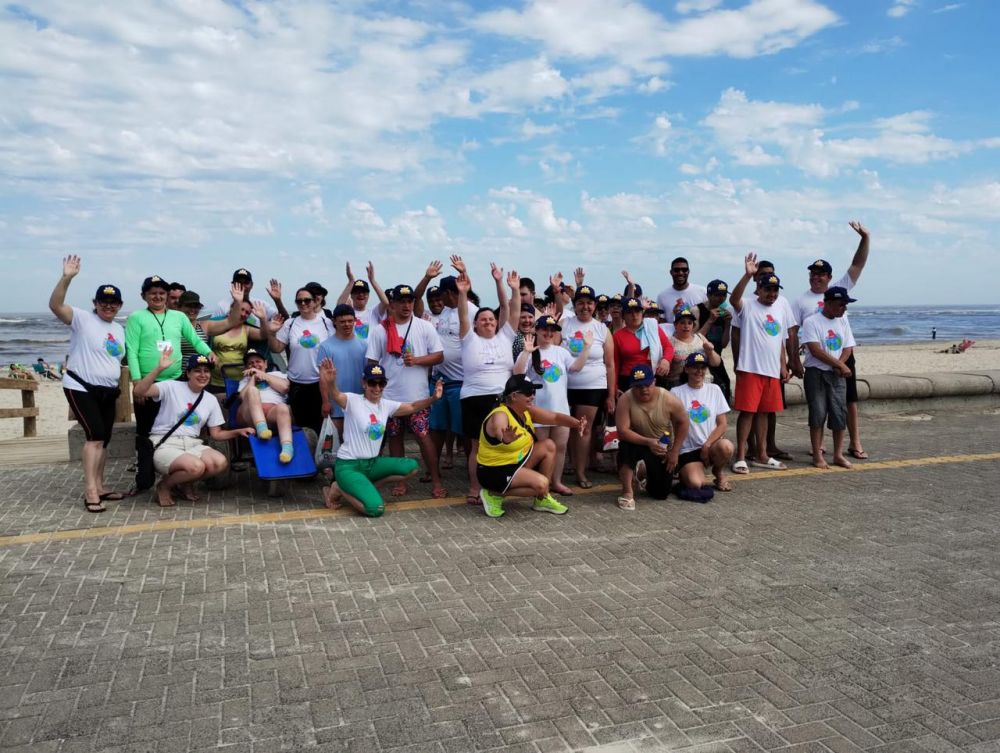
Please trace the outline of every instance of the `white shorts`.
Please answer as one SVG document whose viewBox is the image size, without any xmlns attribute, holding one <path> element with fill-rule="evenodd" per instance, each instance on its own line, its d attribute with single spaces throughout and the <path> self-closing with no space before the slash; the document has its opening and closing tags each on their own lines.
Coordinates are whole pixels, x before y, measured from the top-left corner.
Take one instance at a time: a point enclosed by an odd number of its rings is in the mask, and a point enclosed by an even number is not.
<svg viewBox="0 0 1000 753">
<path fill-rule="evenodd" d="M 153 460 L 155 470 L 162 475 L 167 475 L 170 471 L 171 463 L 186 453 L 199 459 L 203 453 L 210 448 L 199 438 L 179 437 L 174 435 L 169 437 L 154 453 Z M 155 447 L 162 435 L 153 435 L 149 437 Z"/>
</svg>

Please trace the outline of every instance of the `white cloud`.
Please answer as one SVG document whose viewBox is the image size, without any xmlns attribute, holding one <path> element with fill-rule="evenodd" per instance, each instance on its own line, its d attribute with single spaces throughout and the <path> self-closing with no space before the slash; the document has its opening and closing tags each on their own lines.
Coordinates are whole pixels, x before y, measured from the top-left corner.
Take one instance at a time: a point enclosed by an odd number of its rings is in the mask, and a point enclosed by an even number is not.
<svg viewBox="0 0 1000 753">
<path fill-rule="evenodd" d="M 887 16 L 894 18 L 900 18 L 908 14 L 916 4 L 916 0 L 894 0 L 893 4 L 887 11 Z"/>
<path fill-rule="evenodd" d="M 940 7 L 932 11 L 932 13 L 936 14 L 954 11 L 964 7 L 965 3 L 952 3 Z"/>
<path fill-rule="evenodd" d="M 639 85 L 638 91 L 645 94 L 652 94 L 672 88 L 672 83 L 664 80 L 656 76 Z"/>
<path fill-rule="evenodd" d="M 694 12 L 703 12 L 717 7 L 721 2 L 721 0 L 681 0 L 675 4 L 675 10 L 680 14 L 686 14 Z"/>
</svg>

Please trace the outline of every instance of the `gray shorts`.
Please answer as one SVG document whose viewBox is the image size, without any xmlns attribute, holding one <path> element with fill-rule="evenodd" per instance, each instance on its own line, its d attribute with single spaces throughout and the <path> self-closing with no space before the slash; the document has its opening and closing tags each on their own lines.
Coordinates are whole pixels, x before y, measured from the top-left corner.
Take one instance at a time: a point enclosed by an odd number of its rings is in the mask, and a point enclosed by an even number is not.
<svg viewBox="0 0 1000 753">
<path fill-rule="evenodd" d="M 805 368 L 804 384 L 808 411 L 808 425 L 812 428 L 822 428 L 825 424 L 832 431 L 842 431 L 846 429 L 847 413 L 847 386 L 846 379 L 833 371 L 828 371 L 813 367 Z"/>
</svg>

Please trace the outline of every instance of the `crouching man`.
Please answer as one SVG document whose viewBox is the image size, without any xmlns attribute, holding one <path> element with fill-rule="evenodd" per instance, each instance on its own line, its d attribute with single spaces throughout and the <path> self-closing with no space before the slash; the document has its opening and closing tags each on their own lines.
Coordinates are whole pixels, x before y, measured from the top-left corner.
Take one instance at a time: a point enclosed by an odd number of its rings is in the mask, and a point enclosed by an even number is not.
<svg viewBox="0 0 1000 753">
<path fill-rule="evenodd" d="M 705 355 L 699 351 L 688 355 L 684 367 L 688 382 L 673 388 L 670 392 L 681 401 L 690 422 L 688 434 L 681 448 L 678 460 L 681 490 L 677 496 L 694 501 L 706 502 L 713 497 L 712 489 L 703 488 L 706 484 L 706 472 L 710 467 L 714 478 L 714 489 L 721 492 L 728 492 L 732 490 L 731 482 L 726 478 L 725 471 L 732 458 L 734 447 L 731 441 L 725 438 L 729 407 L 719 386 L 705 381 L 709 364 Z"/>
<path fill-rule="evenodd" d="M 157 376 L 174 365 L 172 347 L 165 345 L 156 368 L 133 385 L 134 397 L 151 399 L 160 405 L 149 436 L 152 445 L 154 469 L 164 477 L 156 486 L 157 501 L 162 508 L 175 505 L 172 494 L 176 490 L 180 499 L 196 502 L 199 498 L 194 491 L 194 482 L 220 474 L 228 469 L 228 461 L 223 454 L 204 444 L 200 437 L 202 429 L 207 426 L 212 440 L 225 441 L 236 437 L 253 435 L 253 428 L 221 429 L 224 422 L 222 411 L 216 397 L 205 389 L 210 382 L 212 371 L 208 357 L 197 353 L 190 356 L 186 364 L 187 382 L 168 380 L 156 382 Z"/>
</svg>

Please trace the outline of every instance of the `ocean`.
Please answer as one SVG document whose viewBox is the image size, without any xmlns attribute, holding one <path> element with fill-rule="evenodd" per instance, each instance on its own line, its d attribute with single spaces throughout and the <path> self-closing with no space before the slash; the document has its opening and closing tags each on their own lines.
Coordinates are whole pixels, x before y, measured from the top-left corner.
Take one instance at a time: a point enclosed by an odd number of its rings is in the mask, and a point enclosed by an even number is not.
<svg viewBox="0 0 1000 753">
<path fill-rule="evenodd" d="M 850 321 L 858 343 L 882 344 L 930 341 L 932 328 L 937 328 L 937 340 L 945 346 L 966 338 L 974 340 L 1000 339 L 1000 306 L 992 305 L 970 306 L 926 306 L 850 307 Z M 15 363 L 32 364 L 40 357 L 52 363 L 61 362 L 67 354 L 70 330 L 49 312 L 34 313 L 0 313 L 0 366 Z M 124 325 L 124 315 L 118 319 Z"/>
</svg>

